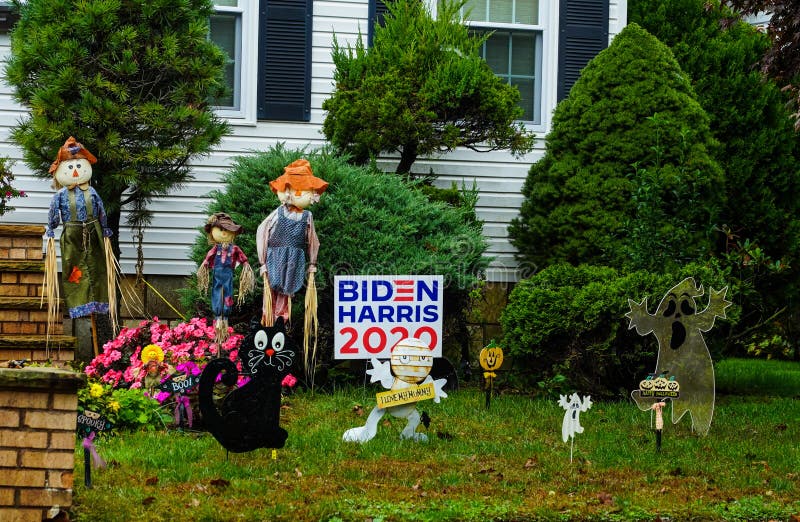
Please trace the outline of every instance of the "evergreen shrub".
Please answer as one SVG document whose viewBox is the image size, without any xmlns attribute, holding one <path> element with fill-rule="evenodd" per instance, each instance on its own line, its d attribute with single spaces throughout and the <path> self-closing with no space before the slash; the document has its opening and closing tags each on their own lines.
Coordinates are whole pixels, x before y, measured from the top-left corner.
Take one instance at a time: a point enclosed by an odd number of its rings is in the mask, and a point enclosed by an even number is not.
<svg viewBox="0 0 800 522">
<path fill-rule="evenodd" d="M 629 310 L 628 299 L 640 302 L 644 297 L 648 297 L 648 309 L 652 314 L 666 292 L 685 277 L 691 276 L 706 289 L 706 295 L 699 299 L 700 306 L 707 304 L 708 287 L 719 289 L 727 284 L 728 274 L 716 264 L 690 264 L 673 274 L 644 271 L 623 272 L 606 266 L 558 264 L 550 266 L 528 279 L 519 282 L 510 295 L 508 304 L 501 316 L 504 349 L 513 362 L 511 376 L 517 385 L 528 388 L 540 387 L 550 392 L 578 390 L 596 397 L 624 397 L 645 374 L 654 370 L 658 348 L 655 336 L 640 336 L 633 330 L 628 330 L 629 320 L 624 316 Z M 726 332 L 739 318 L 739 307 L 733 306 L 727 309 L 728 320 L 719 320 L 705 338 L 713 354 L 721 352 Z M 735 294 L 738 289 L 728 288 L 728 295 Z"/>
<path fill-rule="evenodd" d="M 684 223 L 681 232 L 686 238 L 673 244 L 676 265 L 687 259 L 696 259 L 709 250 L 712 231 L 721 202 L 723 175 L 710 153 L 717 145 L 709 131 L 709 118 L 696 99 L 688 77 L 680 68 L 668 47 L 637 25 L 631 23 L 617 35 L 609 47 L 597 55 L 584 69 L 568 96 L 554 111 L 552 131 L 547 135 L 545 156 L 532 166 L 523 189 L 524 200 L 518 218 L 511 223 L 509 234 L 519 253 L 519 260 L 541 267 L 557 262 L 603 264 L 616 267 L 629 266 L 639 245 L 630 239 L 630 225 L 636 221 L 638 209 L 634 196 L 643 181 L 635 175 L 640 168 L 656 168 L 660 182 L 650 186 L 659 190 L 657 198 L 664 201 L 662 208 L 671 223 Z M 676 226 L 654 227 L 649 233 L 670 241 Z M 677 186 L 694 198 L 689 202 L 675 193 Z"/>
<path fill-rule="evenodd" d="M 284 167 L 301 156 L 309 160 L 315 175 L 326 180 L 330 185 L 319 202 L 311 207 L 321 245 L 316 276 L 319 301 L 320 336 L 319 341 L 323 353 L 332 354 L 333 338 L 333 280 L 335 275 L 424 274 L 442 274 L 445 282 L 445 329 L 462 341 L 465 329 L 464 310 L 470 290 L 480 282 L 490 259 L 483 255 L 488 245 L 482 235 L 481 223 L 475 218 L 474 207 L 477 196 L 474 192 L 465 192 L 461 207 L 430 201 L 422 192 L 398 176 L 380 172 L 370 166 L 353 166 L 329 148 L 313 151 L 288 149 L 280 144 L 266 151 L 236 158 L 230 170 L 223 175 L 224 190 L 214 192 L 207 212 L 225 211 L 245 229 L 237 239 L 254 269 L 258 269 L 254 231 L 265 217 L 280 204 L 277 198 L 270 190 L 268 183 L 283 173 Z M 260 286 L 247 306 L 232 318 L 232 323 L 249 321 L 252 316 L 260 316 L 261 292 Z M 183 297 L 184 307 L 208 309 L 207 298 L 190 289 Z M 210 247 L 202 230 L 192 249 L 192 257 L 199 265 Z M 302 293 L 294 299 L 293 324 L 302 325 Z M 302 332 L 292 332 L 301 338 Z"/>
</svg>

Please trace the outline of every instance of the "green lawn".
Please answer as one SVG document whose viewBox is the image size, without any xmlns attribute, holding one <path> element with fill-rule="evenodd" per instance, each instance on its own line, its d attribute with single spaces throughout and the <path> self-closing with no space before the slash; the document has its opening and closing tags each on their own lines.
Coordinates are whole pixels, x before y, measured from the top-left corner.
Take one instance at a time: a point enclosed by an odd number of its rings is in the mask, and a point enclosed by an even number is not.
<svg viewBox="0 0 800 522">
<path fill-rule="evenodd" d="M 72 519 L 85 521 L 150 520 L 372 520 L 475 520 L 655 520 L 785 520 L 800 512 L 800 402 L 791 398 L 747 398 L 728 396 L 719 398 L 710 434 L 703 439 L 691 434 L 689 419 L 665 426 L 663 451 L 657 455 L 648 412 L 641 412 L 631 403 L 598 403 L 580 417 L 586 431 L 575 439 L 574 462 L 570 464 L 570 445 L 561 441 L 562 410 L 555 401 L 508 394 L 495 397 L 488 412 L 481 391 L 463 388 L 438 404 L 427 401 L 420 406 L 432 417 L 428 444 L 398 441 L 403 421 L 385 418 L 375 439 L 363 445 L 341 442 L 342 432 L 365 421 L 353 408 L 364 404 L 364 416 L 374 404 L 374 388 L 329 394 L 299 393 L 288 398 L 281 422 L 290 433 L 287 445 L 272 458 L 271 449 L 228 455 L 210 435 L 175 431 L 124 434 L 98 441 L 99 452 L 110 462 L 109 468 L 93 471 L 93 489 L 84 488 L 82 459 L 77 459 Z"/>
</svg>

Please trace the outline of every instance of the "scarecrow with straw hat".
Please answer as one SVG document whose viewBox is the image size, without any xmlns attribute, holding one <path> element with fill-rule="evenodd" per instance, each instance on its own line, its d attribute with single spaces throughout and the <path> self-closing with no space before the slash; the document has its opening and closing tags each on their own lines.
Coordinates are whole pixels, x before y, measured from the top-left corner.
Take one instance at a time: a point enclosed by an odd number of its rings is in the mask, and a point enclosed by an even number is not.
<svg viewBox="0 0 800 522">
<path fill-rule="evenodd" d="M 211 290 L 211 302 L 215 320 L 216 341 L 222 342 L 228 337 L 228 320 L 233 304 L 233 279 L 235 267 L 242 266 L 237 304 L 241 305 L 246 295 L 253 291 L 255 280 L 255 276 L 242 249 L 233 243 L 235 238 L 243 231 L 243 227 L 235 223 L 229 215 L 223 212 L 218 212 L 209 217 L 204 228 L 210 241 L 213 245 L 209 251 L 197 272 L 198 286 L 201 291 L 206 292 L 209 286 L 210 272 L 213 271 L 213 282 Z"/>
<path fill-rule="evenodd" d="M 118 266 L 113 254 L 109 238 L 113 232 L 108 228 L 106 214 L 102 200 L 90 183 L 92 175 L 92 166 L 98 159 L 73 137 L 69 137 L 60 149 L 48 172 L 53 175 L 53 187 L 58 190 L 51 201 L 46 232 L 47 242 L 44 293 L 48 301 L 48 333 L 58 317 L 59 290 L 54 235 L 56 228 L 63 223 L 63 229 L 60 239 L 64 300 L 71 318 L 91 316 L 95 355 L 99 352 L 96 340 L 95 313 L 109 313 L 115 331 L 117 326 L 116 303 L 116 279 Z"/>
<path fill-rule="evenodd" d="M 307 208 L 319 201 L 321 194 L 328 188 L 328 183 L 314 175 L 310 163 L 304 159 L 299 159 L 285 167 L 282 175 L 270 183 L 270 188 L 278 197 L 281 203 L 259 226 L 257 232 L 257 249 L 261 267 L 260 271 L 265 283 L 262 316 L 262 324 L 270 327 L 279 316 L 288 322 L 291 314 L 291 299 L 302 287 L 307 276 L 305 303 L 304 342 L 306 368 L 309 372 L 309 339 L 312 334 L 316 339 L 317 321 L 317 301 L 314 277 L 318 252 L 320 244 L 316 233 L 312 214 Z M 313 359 L 315 348 L 311 350 Z"/>
</svg>

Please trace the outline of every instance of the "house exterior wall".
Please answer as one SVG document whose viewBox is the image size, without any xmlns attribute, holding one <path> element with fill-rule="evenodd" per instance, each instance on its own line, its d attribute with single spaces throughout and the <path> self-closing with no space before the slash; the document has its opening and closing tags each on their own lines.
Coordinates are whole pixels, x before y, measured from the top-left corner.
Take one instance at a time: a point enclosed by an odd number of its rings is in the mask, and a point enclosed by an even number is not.
<svg viewBox="0 0 800 522">
<path fill-rule="evenodd" d="M 212 153 L 193 162 L 193 182 L 152 203 L 154 214 L 152 225 L 145 233 L 145 274 L 183 276 L 196 269 L 189 257 L 190 247 L 206 217 L 207 193 L 221 188 L 221 175 L 232 163 L 234 157 L 264 150 L 281 141 L 289 148 L 317 148 L 325 143 L 321 128 L 325 115 L 321 105 L 333 88 L 333 65 L 330 53 L 334 32 L 340 44 L 354 41 L 360 31 L 366 35 L 368 4 L 366 0 L 336 1 L 316 0 L 314 4 L 311 79 L 311 117 L 309 122 L 291 122 L 230 120 L 232 131 Z M 557 55 L 559 2 L 552 0 L 540 0 L 545 3 L 543 12 L 548 28 L 544 39 L 542 124 L 531 128 L 537 135 L 537 144 L 532 152 L 520 158 L 498 151 L 484 153 L 462 150 L 439 157 L 418 160 L 413 171 L 426 174 L 432 170 L 438 177 L 437 184 L 447 188 L 453 183 L 470 187 L 476 182 L 480 195 L 477 207 L 478 217 L 484 221 L 484 233 L 489 243 L 488 255 L 494 258 L 487 275 L 490 282 L 514 282 L 537 267 L 519 267 L 514 258 L 514 250 L 507 238 L 507 225 L 517 214 L 522 200 L 521 189 L 531 164 L 540 159 L 544 151 L 544 138 L 549 129 L 551 114 L 556 104 Z M 48 206 L 53 193 L 47 181 L 36 178 L 21 160 L 13 168 L 17 188 L 27 192 L 28 197 L 14 200 L 15 211 L 2 217 L 3 222 L 45 224 Z M 25 113 L 25 109 L 14 102 L 8 85 L 0 82 L 0 155 L 20 160 L 21 152 L 9 139 L 10 130 Z M 609 12 L 609 40 L 626 25 L 627 0 L 611 0 Z M 129 274 L 134 272 L 136 253 L 130 230 L 121 228 L 122 270 Z M 0 37 L 0 60 L 9 54 L 9 37 L 3 33 Z M 393 170 L 397 160 L 388 157 L 380 160 L 379 165 L 386 170 Z"/>
</svg>

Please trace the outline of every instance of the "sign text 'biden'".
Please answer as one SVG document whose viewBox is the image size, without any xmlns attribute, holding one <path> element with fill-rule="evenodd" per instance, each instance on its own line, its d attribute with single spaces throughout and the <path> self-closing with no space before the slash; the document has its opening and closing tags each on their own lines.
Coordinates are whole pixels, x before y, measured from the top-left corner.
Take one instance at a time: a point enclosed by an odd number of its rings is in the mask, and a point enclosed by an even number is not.
<svg viewBox="0 0 800 522">
<path fill-rule="evenodd" d="M 335 276 L 335 359 L 350 359 L 389 358 L 391 349 L 398 340 L 411 337 L 420 339 L 428 343 L 433 357 L 441 357 L 441 338 L 443 307 L 443 279 L 441 275 L 386 276 Z"/>
</svg>

